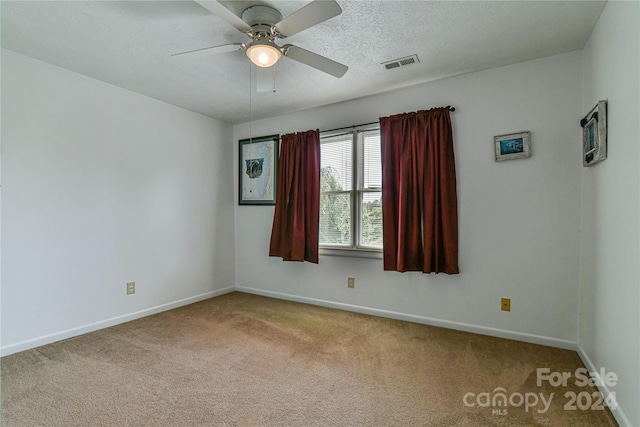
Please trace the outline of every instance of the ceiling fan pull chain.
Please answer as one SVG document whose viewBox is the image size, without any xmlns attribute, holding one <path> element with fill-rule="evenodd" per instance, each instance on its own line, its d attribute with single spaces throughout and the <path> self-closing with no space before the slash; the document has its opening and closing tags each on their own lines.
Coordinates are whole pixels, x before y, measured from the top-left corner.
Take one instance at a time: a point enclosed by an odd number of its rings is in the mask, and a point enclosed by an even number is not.
<svg viewBox="0 0 640 427">
<path fill-rule="evenodd" d="M 273 70 L 272 87 L 272 92 L 275 93 L 276 91 L 276 66 L 272 66 Z"/>
</svg>

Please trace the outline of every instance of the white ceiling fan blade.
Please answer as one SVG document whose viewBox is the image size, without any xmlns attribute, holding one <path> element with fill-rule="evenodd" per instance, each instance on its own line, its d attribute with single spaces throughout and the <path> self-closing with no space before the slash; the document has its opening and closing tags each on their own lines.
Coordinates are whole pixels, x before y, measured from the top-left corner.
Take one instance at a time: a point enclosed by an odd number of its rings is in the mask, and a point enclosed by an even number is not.
<svg viewBox="0 0 640 427">
<path fill-rule="evenodd" d="M 274 83 L 275 79 L 274 73 L 275 65 L 271 67 L 262 67 L 256 66 L 256 92 L 268 92 L 272 91 L 275 92 L 275 88 Z"/>
<path fill-rule="evenodd" d="M 341 14 L 343 9 L 333 0 L 315 0 L 290 15 L 289 15 L 274 26 L 276 30 L 281 37 L 288 37 L 322 22 Z"/>
<path fill-rule="evenodd" d="M 342 77 L 347 72 L 348 67 L 342 64 L 320 55 L 292 45 L 285 45 L 283 48 L 285 56 L 331 75 L 338 78 Z"/>
<path fill-rule="evenodd" d="M 244 33 L 251 32 L 251 27 L 239 17 L 229 10 L 216 0 L 194 0 L 199 4 L 206 8 L 211 12 L 227 22 L 240 31 Z"/>
<path fill-rule="evenodd" d="M 178 53 L 171 55 L 172 58 L 177 57 L 181 58 L 186 57 L 191 58 L 203 56 L 209 56 L 217 54 L 241 50 L 246 46 L 242 43 L 234 43 L 230 44 L 210 47 L 204 48 L 188 51 Z"/>
</svg>

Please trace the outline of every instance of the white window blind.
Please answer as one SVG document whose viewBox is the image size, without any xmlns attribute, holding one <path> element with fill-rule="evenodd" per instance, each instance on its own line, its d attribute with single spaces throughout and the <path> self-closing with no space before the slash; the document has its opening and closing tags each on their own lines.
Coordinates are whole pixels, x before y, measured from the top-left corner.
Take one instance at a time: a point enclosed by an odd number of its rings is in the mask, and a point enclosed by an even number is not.
<svg viewBox="0 0 640 427">
<path fill-rule="evenodd" d="M 352 204 L 351 192 L 353 183 L 353 174 L 352 139 L 350 135 L 339 135 L 327 138 L 321 138 L 321 171 L 320 220 L 320 232 L 319 241 L 321 245 L 345 247 L 351 246 L 352 234 L 351 208 Z"/>
<path fill-rule="evenodd" d="M 359 167 L 359 183 L 358 190 L 360 231 L 358 246 L 370 248 L 382 248 L 382 180 L 380 134 L 379 130 L 361 132 L 358 139 L 360 149 L 358 150 L 361 160 Z"/>
<path fill-rule="evenodd" d="M 337 135 L 321 136 L 321 183 L 320 206 L 320 232 L 319 241 L 321 246 L 331 248 L 378 250 L 382 248 L 381 165 L 379 128 L 374 130 L 354 131 Z"/>
</svg>

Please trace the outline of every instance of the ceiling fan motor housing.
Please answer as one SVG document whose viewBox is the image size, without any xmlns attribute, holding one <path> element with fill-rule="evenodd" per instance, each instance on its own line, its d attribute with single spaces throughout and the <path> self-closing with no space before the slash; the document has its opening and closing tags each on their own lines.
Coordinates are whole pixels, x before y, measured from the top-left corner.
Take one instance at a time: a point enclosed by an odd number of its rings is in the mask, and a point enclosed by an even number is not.
<svg viewBox="0 0 640 427">
<path fill-rule="evenodd" d="M 283 18 L 280 12 L 268 6 L 256 5 L 248 8 L 243 11 L 241 17 L 242 20 L 252 27 L 254 34 L 258 32 L 266 32 L 271 33 L 271 28 Z"/>
</svg>

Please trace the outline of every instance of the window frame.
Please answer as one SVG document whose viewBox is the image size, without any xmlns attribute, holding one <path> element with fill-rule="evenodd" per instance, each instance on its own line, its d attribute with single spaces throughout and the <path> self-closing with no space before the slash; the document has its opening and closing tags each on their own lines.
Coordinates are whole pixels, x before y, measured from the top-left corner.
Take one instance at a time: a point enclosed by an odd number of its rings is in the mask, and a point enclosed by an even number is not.
<svg viewBox="0 0 640 427">
<path fill-rule="evenodd" d="M 363 201 L 362 194 L 367 193 L 382 193 L 382 187 L 370 187 L 364 188 L 364 136 L 365 132 L 380 130 L 380 123 L 376 123 L 345 129 L 341 129 L 333 131 L 321 132 L 320 137 L 321 148 L 323 139 L 344 135 L 351 135 L 352 174 L 350 190 L 330 191 L 324 191 L 319 194 L 349 194 L 350 206 L 350 225 L 351 241 L 349 245 L 331 245 L 319 243 L 319 251 L 320 255 L 382 259 L 383 248 L 361 245 Z"/>
</svg>

